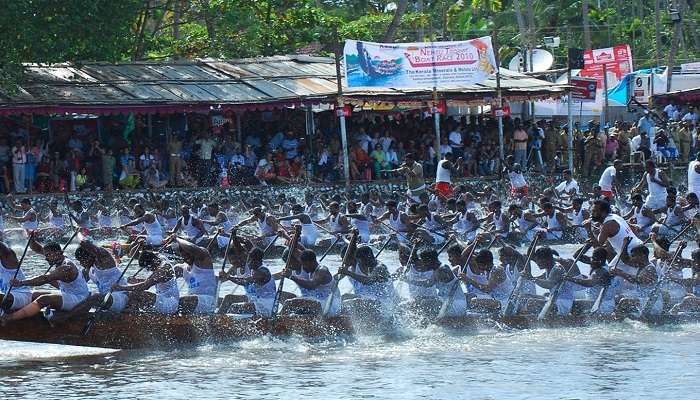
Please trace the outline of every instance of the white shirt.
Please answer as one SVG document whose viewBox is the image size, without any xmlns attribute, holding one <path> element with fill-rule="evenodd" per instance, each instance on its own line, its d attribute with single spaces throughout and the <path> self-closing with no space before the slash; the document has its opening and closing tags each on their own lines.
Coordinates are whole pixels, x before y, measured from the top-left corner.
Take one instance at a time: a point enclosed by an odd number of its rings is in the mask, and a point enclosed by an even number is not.
<svg viewBox="0 0 700 400">
<path fill-rule="evenodd" d="M 12 146 L 12 157 L 13 163 L 18 164 L 22 164 L 26 163 L 27 160 L 26 153 L 24 146 L 18 147 L 14 146 L 13 148 Z"/>
<path fill-rule="evenodd" d="M 575 190 L 575 194 L 579 194 L 579 186 L 576 180 L 574 179 L 573 179 L 569 182 L 565 181 L 561 182 L 558 186 L 555 187 L 555 190 L 559 192 L 564 192 L 568 193 L 572 190 Z"/>
<path fill-rule="evenodd" d="M 613 165 L 604 170 L 599 181 L 599 185 L 602 191 L 612 191 L 612 187 L 616 174 L 616 170 Z"/>
<path fill-rule="evenodd" d="M 676 111 L 676 107 L 672 104 L 667 104 L 669 105 L 665 106 L 663 110 L 666 114 L 669 119 L 673 119 L 673 117 Z"/>
<path fill-rule="evenodd" d="M 511 184 L 514 188 L 521 188 L 527 186 L 527 184 L 523 175 L 514 171 L 510 171 L 508 174 Z"/>
<path fill-rule="evenodd" d="M 245 163 L 245 159 L 243 155 L 239 153 L 231 156 L 230 164 L 235 165 L 237 164 L 240 165 L 244 165 Z"/>
<path fill-rule="evenodd" d="M 440 145 L 440 153 L 443 154 L 452 153 L 452 147 L 448 145 L 444 144 Z"/>
<path fill-rule="evenodd" d="M 456 131 L 452 131 L 453 132 L 450 132 L 448 137 L 449 139 L 450 145 L 454 148 L 460 148 L 462 144 L 462 137 L 460 132 Z"/>
</svg>

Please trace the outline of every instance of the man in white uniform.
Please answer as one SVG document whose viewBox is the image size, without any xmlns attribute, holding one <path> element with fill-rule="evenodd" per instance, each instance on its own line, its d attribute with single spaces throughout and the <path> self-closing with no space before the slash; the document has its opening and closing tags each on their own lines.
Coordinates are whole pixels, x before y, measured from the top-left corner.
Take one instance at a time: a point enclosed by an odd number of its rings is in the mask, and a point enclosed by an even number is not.
<svg viewBox="0 0 700 400">
<path fill-rule="evenodd" d="M 667 191 L 666 190 L 669 186 L 669 181 L 665 172 L 657 168 L 653 160 L 647 160 L 645 164 L 645 173 L 639 183 L 632 189 L 632 193 L 640 193 L 646 183 L 648 191 L 648 196 L 646 197 L 644 206 L 653 210 L 663 208 L 666 204 Z"/>
</svg>

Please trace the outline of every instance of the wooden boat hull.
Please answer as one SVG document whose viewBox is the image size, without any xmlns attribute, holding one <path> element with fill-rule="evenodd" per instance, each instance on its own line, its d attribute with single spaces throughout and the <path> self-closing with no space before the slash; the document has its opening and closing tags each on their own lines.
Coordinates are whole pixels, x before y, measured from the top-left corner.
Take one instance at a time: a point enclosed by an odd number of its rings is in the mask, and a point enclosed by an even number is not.
<svg viewBox="0 0 700 400">
<path fill-rule="evenodd" d="M 355 334 L 355 328 L 364 333 L 390 333 L 395 321 L 380 321 L 356 320 L 348 315 L 323 319 L 316 316 L 281 316 L 276 321 L 262 319 L 238 318 L 228 315 L 170 316 L 155 314 L 113 314 L 103 313 L 96 317 L 91 329 L 84 335 L 83 330 L 90 317 L 86 315 L 50 326 L 41 316 L 13 322 L 0 329 L 0 339 L 33 342 L 122 349 L 157 348 L 169 348 L 207 343 L 221 343 L 265 335 L 282 336 L 324 337 Z M 444 328 L 466 333 L 482 327 L 491 328 L 529 329 L 546 328 L 579 327 L 625 320 L 625 317 L 605 316 L 588 317 L 572 315 L 539 321 L 535 315 L 520 315 L 505 317 L 475 313 L 459 317 L 448 317 L 437 321 L 429 316 L 412 320 L 419 325 L 435 324 Z M 700 314 L 666 315 L 636 320 L 653 325 L 675 324 L 700 321 Z"/>
<path fill-rule="evenodd" d="M 42 316 L 13 322 L 0 329 L 0 339 L 7 340 L 125 349 L 150 348 L 170 348 L 183 345 L 224 342 L 270 334 L 277 336 L 297 335 L 307 337 L 316 337 L 330 335 L 349 335 L 353 333 L 352 325 L 348 319 L 343 317 L 321 319 L 311 316 L 285 316 L 274 320 L 255 320 L 251 318 L 238 319 L 226 315 L 172 316 L 153 314 L 103 314 L 94 319 L 94 323 L 87 333 L 83 335 L 83 330 L 90 317 L 89 315 L 79 317 L 51 326 Z"/>
</svg>

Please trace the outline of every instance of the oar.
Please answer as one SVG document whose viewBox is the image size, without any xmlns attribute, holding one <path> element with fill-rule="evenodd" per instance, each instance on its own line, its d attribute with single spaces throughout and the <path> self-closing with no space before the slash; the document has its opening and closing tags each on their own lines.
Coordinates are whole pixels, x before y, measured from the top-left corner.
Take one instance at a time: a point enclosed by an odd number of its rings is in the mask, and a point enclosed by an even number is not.
<svg viewBox="0 0 700 400">
<path fill-rule="evenodd" d="M 70 237 L 68 242 L 63 246 L 62 251 L 65 252 L 67 248 L 72 242 L 76 236 L 80 233 L 80 228 L 76 227 L 74 232 L 72 236 Z M 51 263 L 45 272 L 44 275 L 48 274 L 53 267 L 54 265 L 52 264 Z"/>
<path fill-rule="evenodd" d="M 409 240 L 408 236 L 406 236 L 405 232 L 403 232 L 399 231 L 387 224 L 382 221 L 378 221 L 379 223 L 390 230 L 398 235 L 402 236 L 404 239 Z"/>
<path fill-rule="evenodd" d="M 319 263 L 322 262 L 329 253 L 332 248 L 342 239 L 342 236 L 340 235 L 336 235 L 336 238 L 326 250 L 323 254 L 321 258 L 319 259 Z"/>
<path fill-rule="evenodd" d="M 279 285 L 276 292 L 273 302 L 271 313 L 271 317 L 273 321 L 276 319 L 280 295 L 283 290 L 285 276 L 290 267 L 291 261 L 293 259 L 301 233 L 301 226 L 297 225 L 295 228 L 294 234 L 290 242 L 289 247 L 289 255 L 285 266 L 282 272 Z"/>
<path fill-rule="evenodd" d="M 232 229 L 229 233 L 229 239 L 226 246 L 224 253 L 223 261 L 222 262 L 221 271 L 224 272 L 230 247 L 232 243 L 235 236 L 235 230 Z M 215 304 L 218 304 L 219 298 L 219 293 L 220 287 L 222 284 L 218 278 L 217 280 L 217 285 L 215 297 Z"/>
<path fill-rule="evenodd" d="M 263 251 L 263 257 L 275 243 L 279 238 L 281 236 L 278 234 L 276 234 L 272 241 L 267 245 Z"/>
<path fill-rule="evenodd" d="M 455 273 L 455 278 L 456 280 L 450 288 L 448 294 L 448 299 L 443 303 L 436 319 L 437 320 L 443 319 L 453 304 L 455 295 L 458 291 L 461 285 L 461 282 Z M 473 247 L 470 252 L 465 262 L 460 271 L 463 274 L 469 266 L 470 261 L 476 249 L 478 243 L 475 242 Z M 499 235 L 494 235 L 494 237 L 487 246 L 486 249 L 490 249 L 496 241 Z"/>
<path fill-rule="evenodd" d="M 21 257 L 18 263 L 18 265 L 8 288 L 7 292 L 4 294 L 2 302 L 0 302 L 0 313 L 3 312 L 3 307 L 7 301 L 9 295 L 10 295 L 13 288 L 12 281 L 16 279 L 20 270 L 22 264 L 25 257 L 31 241 L 34 235 L 34 231 L 32 231 L 29 236 L 28 240 L 26 244 Z"/>
<path fill-rule="evenodd" d="M 540 237 L 536 235 L 529 249 L 525 260 L 523 264 L 523 270 L 518 272 L 518 279 L 515 286 L 508 299 L 506 306 L 502 311 L 502 315 L 507 317 L 513 315 L 516 311 L 516 306 L 520 296 L 520 292 L 525 281 L 526 280 L 524 272 L 535 250 Z"/>
<path fill-rule="evenodd" d="M 682 228 L 680 232 L 670 240 L 670 243 L 672 243 L 679 238 L 691 227 L 692 227 L 692 222 L 689 222 Z"/>
<path fill-rule="evenodd" d="M 333 277 L 333 278 L 329 295 L 323 307 L 322 314 L 323 317 L 326 317 L 330 311 L 335 295 L 339 282 L 344 275 L 341 275 L 339 271 Z M 348 245 L 341 264 L 340 269 L 344 268 L 349 263 L 351 252 L 354 256 L 354 250 L 356 249 L 356 245 L 359 235 L 359 231 L 354 229 L 352 235 Z"/>
<path fill-rule="evenodd" d="M 165 248 L 172 243 L 172 241 L 178 236 L 172 236 L 162 244 L 160 248 L 156 253 L 156 254 L 160 253 L 165 250 Z M 137 270 L 137 272 L 133 274 L 130 278 L 134 278 L 146 267 L 142 267 Z"/>
<path fill-rule="evenodd" d="M 590 311 L 590 315 L 594 315 L 597 314 L 602 304 L 602 302 L 611 284 L 610 280 L 615 278 L 613 277 L 609 277 L 611 278 L 600 290 L 592 307 Z M 619 253 L 614 264 L 611 269 L 616 268 L 621 258 Z"/>
<path fill-rule="evenodd" d="M 389 243 L 390 242 L 392 238 L 390 236 L 383 244 L 379 250 L 375 255 L 374 257 L 376 260 L 383 251 Z"/>
<path fill-rule="evenodd" d="M 214 236 L 210 240 L 206 247 L 206 249 L 208 252 L 214 242 L 216 241 L 219 235 L 219 231 L 217 231 Z"/>
<path fill-rule="evenodd" d="M 658 279 L 656 284 L 649 294 L 649 296 L 646 301 L 643 305 L 641 313 L 641 316 L 645 317 L 649 316 L 652 310 L 654 304 L 658 298 L 661 293 L 661 289 L 664 284 L 669 280 L 666 274 L 673 265 L 682 252 L 685 247 L 685 242 L 681 242 L 668 265 L 662 272 L 660 277 Z"/>
<path fill-rule="evenodd" d="M 106 294 L 98 306 L 95 311 L 90 317 L 84 326 L 82 330 L 82 335 L 85 336 L 89 331 L 94 324 L 94 321 L 97 314 L 105 309 L 109 300 L 112 296 L 113 288 L 110 288 L 109 292 Z M 118 278 L 115 283 L 118 284 L 122 280 L 133 261 L 137 258 L 136 255 L 138 251 L 143 244 L 143 242 L 137 244 L 136 251 L 130 259 Z"/>
<path fill-rule="evenodd" d="M 538 320 L 541 321 L 547 318 L 549 314 L 559 295 L 560 290 L 566 282 L 563 276 L 561 281 L 555 286 L 554 291 L 550 290 L 550 294 L 548 299 L 538 315 Z M 578 254 L 566 272 L 566 276 L 571 272 L 576 265 L 579 259 L 583 254 L 584 247 L 588 246 L 588 243 L 579 250 Z"/>
</svg>

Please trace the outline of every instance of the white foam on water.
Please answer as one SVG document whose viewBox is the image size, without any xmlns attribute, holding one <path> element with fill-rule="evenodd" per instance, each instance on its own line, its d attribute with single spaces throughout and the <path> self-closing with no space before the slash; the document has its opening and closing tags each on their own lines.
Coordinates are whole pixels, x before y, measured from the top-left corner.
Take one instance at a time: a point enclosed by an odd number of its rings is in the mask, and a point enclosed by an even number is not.
<svg viewBox="0 0 700 400">
<path fill-rule="evenodd" d="M 99 348 L 91 347 L 75 346 L 52 344 L 40 344 L 24 342 L 0 340 L 0 363 L 22 361 L 30 361 L 51 360 L 69 358 L 76 358 L 90 356 L 97 356 L 113 354 L 122 351 L 119 349 Z"/>
</svg>

